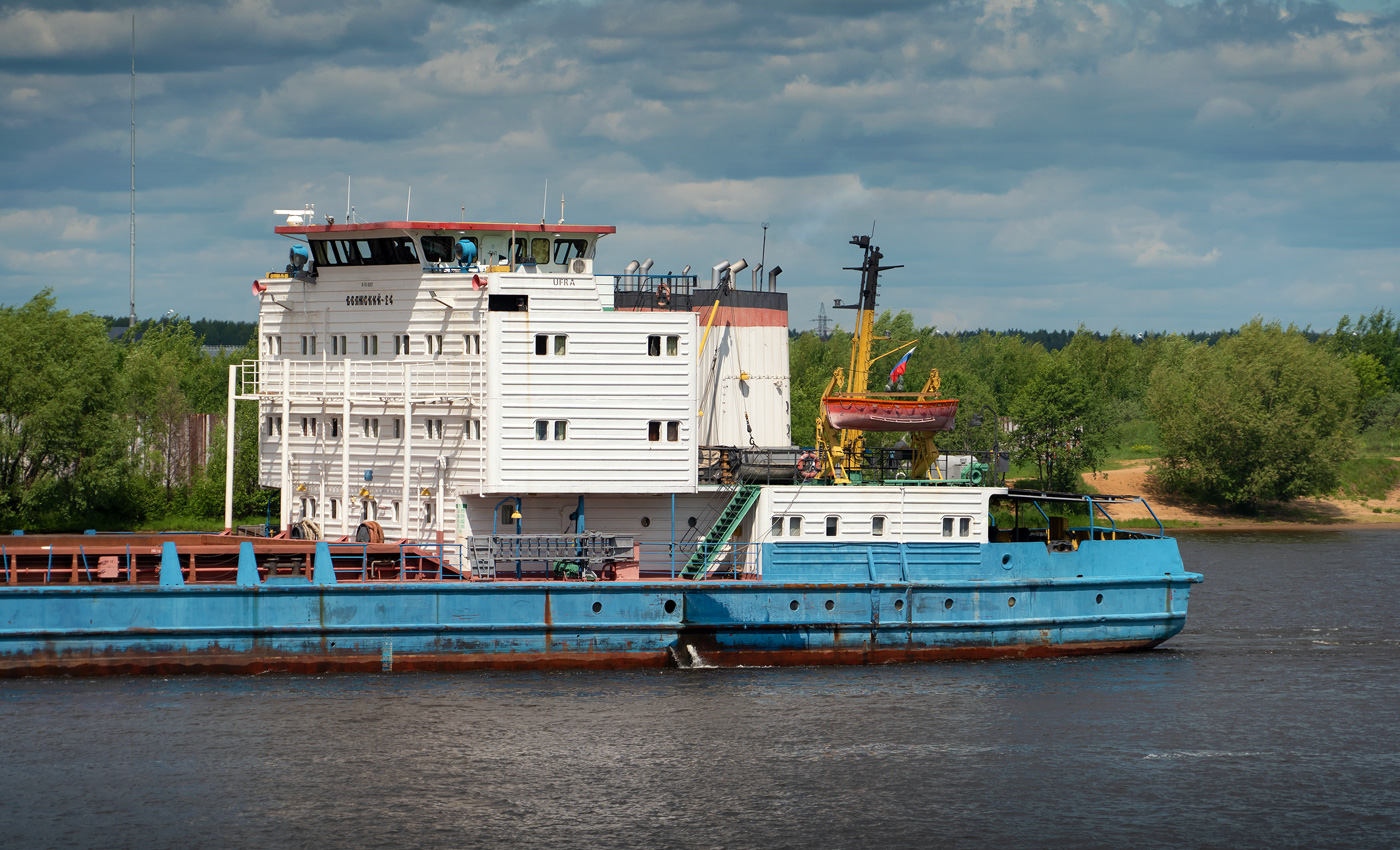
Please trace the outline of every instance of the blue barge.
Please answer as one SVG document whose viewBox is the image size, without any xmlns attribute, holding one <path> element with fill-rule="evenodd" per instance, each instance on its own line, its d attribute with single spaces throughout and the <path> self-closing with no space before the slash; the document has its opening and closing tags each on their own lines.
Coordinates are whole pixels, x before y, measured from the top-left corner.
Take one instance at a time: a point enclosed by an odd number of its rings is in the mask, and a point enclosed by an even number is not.
<svg viewBox="0 0 1400 850">
<path fill-rule="evenodd" d="M 916 393 L 902 390 L 910 343 L 871 356 L 881 253 L 865 236 L 851 240 L 865 252 L 852 357 L 821 393 L 814 448 L 792 446 L 786 295 L 775 288 L 779 267 L 742 285 L 746 260 L 716 263 L 709 276 L 650 274 L 651 261 L 630 263 L 621 275 L 594 274 L 596 244 L 612 227 L 464 222 L 308 223 L 310 208 L 276 230 L 293 241 L 286 269 L 253 283 L 259 307 L 259 358 L 229 368 L 228 422 L 240 403 L 258 408 L 259 481 L 282 494 L 275 538 L 238 534 L 233 527 L 234 429 L 227 430 L 225 532 L 217 535 L 16 535 L 0 540 L 0 675 L 826 664 L 1059 655 L 1153 648 L 1183 629 L 1191 584 L 1173 539 L 1118 524 L 1140 498 L 1023 491 L 1004 486 L 1006 451 L 942 454 L 932 438 L 957 426 L 958 400 L 940 398 L 937 369 Z M 883 393 L 868 387 L 877 359 L 902 353 Z M 866 434 L 907 432 L 907 441 L 874 448 Z"/>
<path fill-rule="evenodd" d="M 228 581 L 186 584 L 177 542 L 166 542 L 154 575 L 129 583 L 119 572 L 110 583 L 49 584 L 0 588 L 0 675 L 470 669 L 474 668 L 616 668 L 697 665 L 784 665 L 1018 657 L 1150 649 L 1184 627 L 1190 587 L 1200 576 L 1183 570 L 1174 540 L 1152 536 L 1134 540 L 1084 540 L 1074 551 L 1050 552 L 1042 542 L 959 544 L 764 544 L 765 578 L 686 580 L 442 580 L 431 574 L 398 581 L 360 581 L 354 570 L 338 569 L 330 543 L 317 544 L 310 575 L 278 575 L 258 566 L 253 542 L 239 545 L 241 570 Z M 343 553 L 341 567 L 359 556 Z"/>
</svg>

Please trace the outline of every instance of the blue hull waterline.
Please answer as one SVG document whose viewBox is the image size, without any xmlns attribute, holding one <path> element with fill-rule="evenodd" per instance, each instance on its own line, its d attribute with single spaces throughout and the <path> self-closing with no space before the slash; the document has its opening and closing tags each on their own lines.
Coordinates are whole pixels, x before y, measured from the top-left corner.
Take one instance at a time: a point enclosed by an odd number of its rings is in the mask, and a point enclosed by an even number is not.
<svg viewBox="0 0 1400 850">
<path fill-rule="evenodd" d="M 1202 577 L 1184 571 L 1174 539 L 1083 541 L 1075 551 L 1052 552 L 1042 543 L 765 543 L 762 580 L 560 582 L 556 581 L 336 583 L 325 543 L 315 556 L 326 563 L 308 579 L 274 578 L 248 586 L 83 584 L 0 589 L 0 674 L 11 676 L 69 674 L 531 668 L 610 668 L 676 666 L 850 663 L 1056 655 L 1152 648 L 1182 630 L 1191 585 Z"/>
</svg>

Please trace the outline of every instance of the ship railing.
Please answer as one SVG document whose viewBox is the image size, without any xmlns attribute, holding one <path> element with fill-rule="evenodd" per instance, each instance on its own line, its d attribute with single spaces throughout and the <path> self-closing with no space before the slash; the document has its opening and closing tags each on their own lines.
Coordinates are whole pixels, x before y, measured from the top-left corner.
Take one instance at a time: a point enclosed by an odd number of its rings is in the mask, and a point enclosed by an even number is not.
<svg viewBox="0 0 1400 850">
<path fill-rule="evenodd" d="M 705 578 L 716 579 L 753 580 L 759 575 L 759 546 L 754 543 L 730 543 L 708 544 L 701 541 L 686 543 L 640 543 L 637 564 L 640 578 L 657 578 L 678 579 L 693 554 L 702 547 L 710 547 L 712 553 Z"/>
<path fill-rule="evenodd" d="M 473 363 L 468 358 L 445 358 L 438 360 L 401 361 L 303 360 L 277 360 L 245 361 L 236 367 L 235 392 L 239 398 L 249 399 L 288 396 L 295 398 L 332 399 L 344 398 L 348 392 L 350 398 L 381 400 L 404 397 L 406 388 L 410 388 L 414 399 L 468 399 L 482 395 L 480 370 L 472 368 Z"/>
<path fill-rule="evenodd" d="M 613 276 L 614 292 L 635 292 L 650 293 L 660 296 L 671 296 L 690 295 L 696 289 L 697 275 L 664 275 L 622 274 Z"/>
</svg>

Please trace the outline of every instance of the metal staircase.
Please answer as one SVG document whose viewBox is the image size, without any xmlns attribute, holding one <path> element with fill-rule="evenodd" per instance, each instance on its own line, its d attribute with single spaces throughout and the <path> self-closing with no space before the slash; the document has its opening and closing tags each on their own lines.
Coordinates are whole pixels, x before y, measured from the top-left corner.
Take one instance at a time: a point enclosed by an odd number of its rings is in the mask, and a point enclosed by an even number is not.
<svg viewBox="0 0 1400 850">
<path fill-rule="evenodd" d="M 730 501 L 721 513 L 710 530 L 698 544 L 679 575 L 684 579 L 701 579 L 708 573 L 711 564 L 724 548 L 735 530 L 757 500 L 761 490 L 760 486 L 744 484 L 737 487 Z"/>
</svg>

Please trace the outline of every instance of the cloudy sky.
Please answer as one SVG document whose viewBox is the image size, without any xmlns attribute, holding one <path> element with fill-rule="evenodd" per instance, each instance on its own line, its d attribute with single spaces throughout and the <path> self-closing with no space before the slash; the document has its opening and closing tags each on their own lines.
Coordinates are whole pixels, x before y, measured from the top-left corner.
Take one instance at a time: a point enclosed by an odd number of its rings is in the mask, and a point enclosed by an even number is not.
<svg viewBox="0 0 1400 850">
<path fill-rule="evenodd" d="M 599 246 L 599 272 L 652 256 L 660 272 L 744 257 L 756 265 L 768 221 L 767 262 L 783 266 L 794 328 L 811 328 L 820 302 L 854 295 L 852 234 L 870 231 L 899 270 L 888 273 L 881 307 L 911 310 L 917 322 L 951 330 L 985 327 L 1201 330 L 1235 326 L 1256 315 L 1325 328 L 1342 316 L 1395 305 L 1400 274 L 1400 17 L 1393 2 L 1080 2 L 1069 0 L 665 2 L 661 0 L 457 0 L 186 0 L 135 6 L 101 0 L 0 5 L 0 299 L 14 305 L 52 285 L 63 307 L 115 315 L 127 313 L 128 265 L 130 22 L 137 15 L 138 314 L 254 319 L 249 282 L 286 262 L 272 209 L 314 203 L 319 214 L 345 215 L 347 174 L 359 219 L 402 219 L 411 186 L 414 219 L 539 220 L 547 178 L 551 221 L 564 194 L 568 222 L 618 226 Z"/>
</svg>

